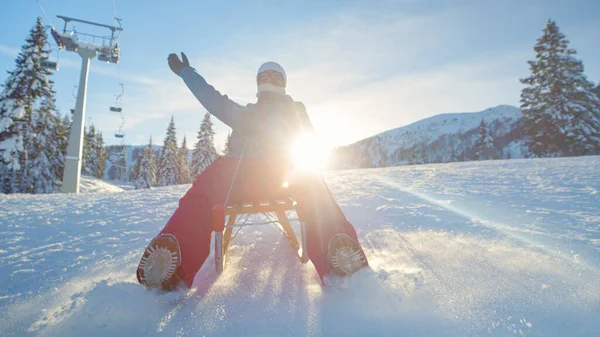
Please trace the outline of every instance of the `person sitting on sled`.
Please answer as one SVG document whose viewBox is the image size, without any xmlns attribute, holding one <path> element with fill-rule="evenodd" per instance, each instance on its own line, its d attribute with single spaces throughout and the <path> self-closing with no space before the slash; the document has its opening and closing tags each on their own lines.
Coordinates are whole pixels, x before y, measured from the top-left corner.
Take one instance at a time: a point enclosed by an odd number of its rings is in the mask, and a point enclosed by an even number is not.
<svg viewBox="0 0 600 337">
<path fill-rule="evenodd" d="M 196 274 L 209 255 L 212 230 L 213 206 L 228 201 L 230 205 L 237 202 L 270 199 L 276 194 L 291 197 L 297 202 L 298 219 L 307 223 L 307 253 L 322 281 L 328 274 L 349 275 L 368 265 L 366 257 L 360 245 L 354 228 L 337 204 L 319 172 L 297 174 L 290 180 L 287 188 L 282 188 L 282 183 L 292 170 L 291 150 L 296 140 L 303 135 L 314 131 L 303 104 L 286 95 L 287 75 L 281 66 L 273 62 L 264 63 L 257 72 L 257 103 L 242 106 L 222 95 L 191 67 L 185 54 L 181 53 L 182 60 L 175 54 L 169 54 L 168 63 L 172 71 L 180 77 L 203 106 L 214 116 L 232 128 L 230 147 L 226 156 L 218 158 L 199 175 L 188 192 L 180 199 L 178 207 L 164 228 L 150 243 L 143 254 L 137 270 L 138 281 L 149 288 L 175 289 L 181 283 L 190 289 Z"/>
</svg>

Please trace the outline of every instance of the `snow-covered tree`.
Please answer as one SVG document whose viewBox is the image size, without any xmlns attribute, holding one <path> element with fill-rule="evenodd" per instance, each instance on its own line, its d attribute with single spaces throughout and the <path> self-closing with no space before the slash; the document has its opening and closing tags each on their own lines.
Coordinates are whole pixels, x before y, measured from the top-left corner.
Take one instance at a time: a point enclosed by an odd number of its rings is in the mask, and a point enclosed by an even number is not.
<svg viewBox="0 0 600 337">
<path fill-rule="evenodd" d="M 130 172 L 130 178 L 129 176 L 130 181 L 132 181 L 134 186 L 137 190 L 136 182 L 139 174 L 139 169 L 140 167 L 143 154 L 143 151 L 140 155 L 138 152 L 138 155 L 136 157 L 136 161 Z"/>
<path fill-rule="evenodd" d="M 157 186 L 165 186 L 177 184 L 178 158 L 176 134 L 174 120 L 173 116 L 167 129 L 167 134 L 165 138 L 162 151 L 159 162 L 158 169 Z"/>
<path fill-rule="evenodd" d="M 229 131 L 227 136 L 226 141 L 224 145 L 224 147 L 223 154 L 225 155 L 229 154 L 230 150 L 231 142 L 231 131 Z"/>
<path fill-rule="evenodd" d="M 104 147 L 102 133 L 97 130 L 94 125 L 90 125 L 84 135 L 83 161 L 82 166 L 82 173 L 99 178 L 104 178 L 104 169 L 106 161 L 106 155 Z"/>
<path fill-rule="evenodd" d="M 600 82 L 593 90 L 593 91 L 600 99 Z"/>
<path fill-rule="evenodd" d="M 154 157 L 154 153 L 152 147 L 152 138 L 150 138 L 149 146 L 145 147 L 143 153 L 138 158 L 138 163 L 136 163 L 136 177 L 134 181 L 134 185 L 136 189 L 145 189 L 150 188 L 156 184 L 156 170 L 157 170 Z"/>
<path fill-rule="evenodd" d="M 420 146 L 418 144 L 416 145 L 415 146 L 411 157 L 409 160 L 409 165 L 415 165 L 422 164 L 424 163 L 423 158 L 423 152 Z"/>
<path fill-rule="evenodd" d="M 485 160 L 492 159 L 493 153 L 492 155 L 493 149 L 493 140 L 488 130 L 487 125 L 483 119 L 482 119 L 479 126 L 479 136 L 475 145 L 476 152 L 475 157 L 476 160 Z"/>
<path fill-rule="evenodd" d="M 66 157 L 67 152 L 69 133 L 70 135 L 71 122 L 68 114 L 65 114 L 60 123 L 58 127 L 58 136 L 60 153 L 63 155 L 63 158 Z M 60 165 L 55 168 L 57 176 L 62 180 L 64 173 L 64 165 Z"/>
<path fill-rule="evenodd" d="M 106 164 L 106 152 L 104 145 L 102 133 L 96 129 L 93 124 L 85 128 L 84 133 L 82 155 L 82 162 L 81 173 L 99 178 L 103 178 Z"/>
<path fill-rule="evenodd" d="M 97 178 L 102 179 L 104 178 L 106 163 L 106 156 L 107 156 L 104 144 L 102 132 L 98 131 L 95 136 L 96 149 L 94 149 L 96 158 L 96 164 L 94 170 L 95 174 L 93 175 Z"/>
<path fill-rule="evenodd" d="M 49 52 L 46 32 L 39 17 L 17 58 L 15 70 L 9 71 L 0 98 L 0 170 L 1 192 L 6 193 L 24 192 L 43 193 L 59 190 L 60 178 L 56 174 L 64 169 L 64 159 L 62 149 L 64 140 L 60 130 L 60 120 L 56 112 L 54 93 L 52 89 L 53 83 L 49 78 L 50 71 L 41 66 L 48 58 Z"/>
<path fill-rule="evenodd" d="M 450 155 L 449 162 L 454 162 L 458 161 L 458 157 L 456 152 L 456 148 L 454 143 L 455 142 L 451 140 L 449 145 L 450 149 Z"/>
<path fill-rule="evenodd" d="M 528 137 L 527 144 L 531 153 L 538 157 L 550 156 L 596 154 L 600 152 L 600 99 L 592 92 L 593 84 L 586 79 L 582 62 L 574 57 L 576 51 L 567 47 L 569 42 L 553 20 L 548 20 L 542 36 L 538 39 L 534 49 L 536 53 L 536 60 L 528 61 L 532 75 L 520 81 L 526 85 L 521 94 L 521 110 L 523 114 L 525 132 Z"/>
<path fill-rule="evenodd" d="M 61 125 L 59 116 L 55 113 L 56 109 L 53 93 L 49 93 L 42 101 L 39 107 L 35 108 L 30 114 L 28 119 L 26 136 L 24 138 L 24 147 L 26 154 L 26 160 L 24 166 L 24 172 L 20 192 L 27 193 L 47 193 L 58 192 L 62 176 L 58 174 L 64 169 L 64 153 L 61 148 L 62 143 L 64 142 L 59 131 Z"/>
<path fill-rule="evenodd" d="M 420 148 L 422 160 L 423 164 L 427 164 L 430 163 L 430 159 L 427 150 L 427 145 L 426 143 L 422 143 Z"/>
<path fill-rule="evenodd" d="M 202 122 L 198 133 L 196 146 L 193 152 L 192 161 L 192 179 L 194 179 L 208 167 L 217 157 L 217 153 L 214 144 L 214 135 L 215 133 L 212 128 L 212 122 L 210 118 L 210 114 L 206 113 Z"/>
<path fill-rule="evenodd" d="M 92 125 L 86 125 L 84 129 L 83 145 L 82 152 L 82 157 L 81 174 L 90 175 L 94 175 L 94 159 L 95 155 L 94 150 L 96 146 L 95 141 L 95 127 Z"/>
<path fill-rule="evenodd" d="M 184 136 L 183 140 L 182 145 L 178 152 L 178 184 L 187 184 L 191 183 L 191 175 L 189 159 L 189 151 L 187 147 L 186 137 Z"/>
</svg>

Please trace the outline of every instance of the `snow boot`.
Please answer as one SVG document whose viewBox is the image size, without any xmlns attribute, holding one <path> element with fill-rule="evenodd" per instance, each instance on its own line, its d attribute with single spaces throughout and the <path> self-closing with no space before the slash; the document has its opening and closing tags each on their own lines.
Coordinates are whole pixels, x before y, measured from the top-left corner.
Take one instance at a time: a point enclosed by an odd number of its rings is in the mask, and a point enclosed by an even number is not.
<svg viewBox="0 0 600 337">
<path fill-rule="evenodd" d="M 350 275 L 367 266 L 368 264 L 366 257 L 359 243 L 346 234 L 336 234 L 330 241 L 328 245 L 327 258 L 330 263 L 335 274 L 342 276 Z"/>
<path fill-rule="evenodd" d="M 153 239 L 146 249 L 139 264 L 137 271 L 137 276 L 138 282 L 149 288 L 161 288 L 168 291 L 174 290 L 181 281 L 185 279 L 185 274 L 180 266 L 181 262 L 181 253 L 178 241 L 173 235 L 167 234 L 162 234 Z"/>
</svg>

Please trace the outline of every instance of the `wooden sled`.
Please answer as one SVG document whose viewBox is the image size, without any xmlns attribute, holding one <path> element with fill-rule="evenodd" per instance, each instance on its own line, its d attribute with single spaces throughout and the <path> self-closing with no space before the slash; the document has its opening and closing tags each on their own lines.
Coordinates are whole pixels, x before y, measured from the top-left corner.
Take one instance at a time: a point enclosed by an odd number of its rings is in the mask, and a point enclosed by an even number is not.
<svg viewBox="0 0 600 337">
<path fill-rule="evenodd" d="M 228 249 L 233 238 L 233 229 L 237 227 L 239 232 L 244 226 L 269 225 L 281 226 L 282 232 L 287 236 L 301 263 L 307 263 L 309 259 L 307 254 L 306 237 L 306 223 L 296 218 L 290 219 L 286 216 L 286 211 L 296 211 L 296 202 L 290 198 L 279 200 L 275 200 L 239 203 L 235 205 L 228 205 L 218 204 L 213 207 L 213 226 L 215 243 L 214 248 L 215 268 L 217 273 L 221 274 L 223 270 L 227 254 Z M 243 215 L 247 215 L 246 220 L 253 214 L 263 214 L 270 220 L 261 222 L 237 223 Z M 291 221 L 297 221 L 300 225 L 300 239 L 299 241 L 291 225 Z"/>
</svg>

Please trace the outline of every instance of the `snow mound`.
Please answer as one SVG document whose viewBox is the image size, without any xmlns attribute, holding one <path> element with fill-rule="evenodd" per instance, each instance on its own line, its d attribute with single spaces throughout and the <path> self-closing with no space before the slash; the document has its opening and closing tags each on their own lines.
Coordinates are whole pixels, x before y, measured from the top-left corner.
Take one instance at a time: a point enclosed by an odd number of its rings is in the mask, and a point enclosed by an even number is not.
<svg viewBox="0 0 600 337">
<path fill-rule="evenodd" d="M 80 182 L 80 193 L 111 193 L 122 192 L 125 190 L 120 187 L 106 182 L 97 178 L 90 176 L 82 175 Z"/>
</svg>

